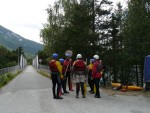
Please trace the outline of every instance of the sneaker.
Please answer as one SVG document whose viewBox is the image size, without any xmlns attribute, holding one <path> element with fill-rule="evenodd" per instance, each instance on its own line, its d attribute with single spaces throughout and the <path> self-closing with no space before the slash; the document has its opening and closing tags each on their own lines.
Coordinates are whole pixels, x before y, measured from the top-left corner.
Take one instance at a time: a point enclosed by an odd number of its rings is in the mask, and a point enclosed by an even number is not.
<svg viewBox="0 0 150 113">
<path fill-rule="evenodd" d="M 79 95 L 76 95 L 76 98 L 79 98 Z"/>
</svg>

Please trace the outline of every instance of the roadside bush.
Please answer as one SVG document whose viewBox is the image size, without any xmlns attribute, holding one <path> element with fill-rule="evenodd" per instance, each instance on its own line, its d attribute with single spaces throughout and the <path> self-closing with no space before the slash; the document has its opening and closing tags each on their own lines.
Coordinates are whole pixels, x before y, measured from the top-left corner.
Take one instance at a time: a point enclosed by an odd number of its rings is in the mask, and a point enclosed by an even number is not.
<svg viewBox="0 0 150 113">
<path fill-rule="evenodd" d="M 17 62 L 15 61 L 11 61 L 13 62 L 8 62 L 6 65 L 6 67 L 16 66 L 17 64 Z"/>
<path fill-rule="evenodd" d="M 7 77 L 6 75 L 1 75 L 0 78 L 0 87 L 1 87 L 5 84 Z"/>
<path fill-rule="evenodd" d="M 5 74 L 7 75 L 7 79 L 8 77 L 11 81 L 15 76 L 15 75 L 11 73 Z"/>
<path fill-rule="evenodd" d="M 10 81 L 14 78 L 20 73 L 22 72 L 20 71 L 19 70 L 16 74 L 8 73 L 4 75 L 0 75 L 0 88 L 9 83 L 9 81 Z"/>
</svg>

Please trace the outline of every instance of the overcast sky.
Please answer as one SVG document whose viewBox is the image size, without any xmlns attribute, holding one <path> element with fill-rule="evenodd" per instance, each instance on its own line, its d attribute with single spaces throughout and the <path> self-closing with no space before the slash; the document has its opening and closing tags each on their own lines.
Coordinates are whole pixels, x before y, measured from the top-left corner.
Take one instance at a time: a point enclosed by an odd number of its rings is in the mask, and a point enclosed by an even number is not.
<svg viewBox="0 0 150 113">
<path fill-rule="evenodd" d="M 40 29 L 41 29 L 44 27 L 41 25 L 47 22 L 47 16 L 48 16 L 45 10 L 48 6 L 50 3 L 52 6 L 55 0 L 0 0 L 0 25 L 11 30 L 16 33 L 24 37 L 25 38 L 41 43 L 41 40 L 39 35 L 40 33 Z M 114 1 L 120 1 L 124 3 L 125 0 L 111 0 Z"/>
</svg>

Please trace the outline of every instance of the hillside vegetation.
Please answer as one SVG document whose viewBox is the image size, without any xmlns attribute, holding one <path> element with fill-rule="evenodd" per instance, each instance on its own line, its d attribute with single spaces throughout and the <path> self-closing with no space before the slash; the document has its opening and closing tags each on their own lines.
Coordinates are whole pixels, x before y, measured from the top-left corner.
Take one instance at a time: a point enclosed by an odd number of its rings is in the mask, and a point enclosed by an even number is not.
<svg viewBox="0 0 150 113">
<path fill-rule="evenodd" d="M 44 47 L 41 46 L 43 45 L 36 42 L 26 39 L 19 35 L 7 29 L 0 25 L 0 45 L 1 45 L 11 50 L 15 50 L 19 47 L 22 47 L 26 55 L 27 54 L 33 56 L 35 54 Z"/>
</svg>

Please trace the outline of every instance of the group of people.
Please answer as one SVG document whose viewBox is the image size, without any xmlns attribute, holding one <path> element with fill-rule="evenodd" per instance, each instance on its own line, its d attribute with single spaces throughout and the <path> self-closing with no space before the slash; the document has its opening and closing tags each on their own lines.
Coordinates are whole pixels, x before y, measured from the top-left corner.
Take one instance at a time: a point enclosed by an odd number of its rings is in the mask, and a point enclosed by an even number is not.
<svg viewBox="0 0 150 113">
<path fill-rule="evenodd" d="M 86 62 L 83 59 L 81 54 L 77 54 L 76 59 L 74 62 L 72 61 L 71 56 L 70 54 L 66 54 L 66 58 L 65 60 L 62 58 L 58 59 L 58 55 L 59 54 L 55 53 L 52 55 L 52 59 L 49 63 L 49 66 L 51 74 L 53 94 L 53 98 L 56 99 L 63 99 L 63 98 L 60 94 L 61 87 L 63 89 L 63 93 L 69 93 L 69 92 L 70 91 L 74 91 L 72 85 L 71 77 L 73 77 L 75 81 L 76 85 L 76 98 L 79 98 L 79 92 L 81 87 L 82 94 L 82 98 L 86 98 L 84 85 L 86 78 L 87 75 L 88 77 L 88 83 L 90 87 L 90 93 L 93 94 L 95 93 L 95 98 L 100 98 L 99 83 L 101 76 L 102 78 L 102 73 L 103 68 L 101 60 L 100 60 L 98 55 L 94 55 L 93 57 L 94 58 L 90 60 L 90 64 L 87 66 Z M 69 91 L 68 91 L 67 91 L 66 87 L 67 81 L 68 81 Z M 55 92 L 56 88 L 56 83 L 57 85 L 57 92 Z M 94 92 L 94 85 L 96 89 L 96 92 Z"/>
</svg>

